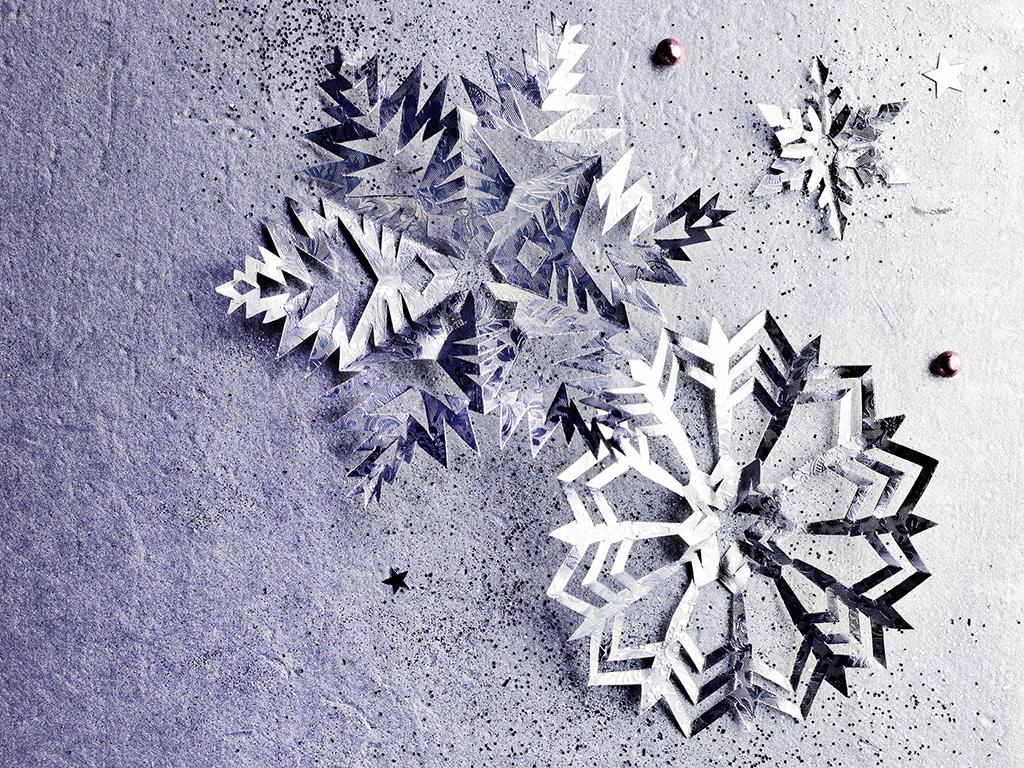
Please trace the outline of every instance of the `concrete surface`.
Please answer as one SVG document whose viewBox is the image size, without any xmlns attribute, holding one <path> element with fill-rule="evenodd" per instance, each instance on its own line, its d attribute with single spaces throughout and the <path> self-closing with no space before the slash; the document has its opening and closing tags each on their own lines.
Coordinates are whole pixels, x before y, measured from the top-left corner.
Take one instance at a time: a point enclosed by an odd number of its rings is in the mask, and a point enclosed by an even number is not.
<svg viewBox="0 0 1024 768">
<path fill-rule="evenodd" d="M 0 5 L 0 141 L 2 292 L 0 499 L 0 764 L 14 766 L 662 766 L 1006 766 L 1024 764 L 1020 502 L 1024 429 L 1019 392 L 1024 296 L 1019 228 L 1024 186 L 1020 117 L 1024 16 L 1015 1 L 879 4 L 851 0 L 521 4 L 443 1 L 318 3 L 308 0 L 51 3 L 5 0 Z M 738 211 L 714 244 L 697 251 L 676 304 L 682 329 L 693 333 L 714 314 L 730 331 L 767 306 L 795 340 L 822 333 L 826 362 L 874 364 L 881 414 L 906 413 L 900 440 L 941 460 L 918 512 L 940 524 L 915 540 L 935 575 L 900 605 L 915 631 L 889 635 L 890 669 L 856 674 L 850 699 L 821 694 L 807 724 L 761 714 L 750 733 L 728 718 L 687 741 L 660 707 L 638 718 L 630 691 L 586 688 L 585 648 L 565 643 L 575 619 L 543 595 L 563 552 L 546 534 L 565 515 L 550 473 L 576 450 L 458 456 L 458 470 L 444 473 L 422 456 L 380 505 L 364 509 L 350 501 L 318 401 L 330 377 L 304 379 L 302 359 L 274 359 L 274 342 L 212 292 L 257 246 L 260 220 L 281 218 L 284 196 L 304 189 L 295 176 L 313 156 L 300 134 L 322 124 L 315 87 L 328 46 L 385 53 L 399 71 L 424 58 L 427 83 L 449 72 L 483 80 L 485 51 L 512 60 L 551 10 L 585 24 L 589 92 L 605 93 L 625 132 L 606 148 L 615 157 L 635 142 L 634 169 L 667 195 L 703 186 Z M 868 100 L 912 100 L 892 135 L 892 152 L 914 179 L 909 188 L 867 190 L 842 244 L 825 238 L 811 201 L 796 193 L 765 201 L 748 196 L 774 154 L 755 103 L 802 104 L 807 63 L 816 54 Z M 964 66 L 963 91 L 938 98 L 920 73 L 934 68 L 939 51 Z M 683 41 L 686 59 L 672 71 L 652 72 L 649 50 L 668 34 Z M 930 357 L 948 347 L 962 352 L 965 370 L 948 382 L 928 376 Z M 392 565 L 408 571 L 410 590 L 393 597 L 381 582 Z"/>
</svg>

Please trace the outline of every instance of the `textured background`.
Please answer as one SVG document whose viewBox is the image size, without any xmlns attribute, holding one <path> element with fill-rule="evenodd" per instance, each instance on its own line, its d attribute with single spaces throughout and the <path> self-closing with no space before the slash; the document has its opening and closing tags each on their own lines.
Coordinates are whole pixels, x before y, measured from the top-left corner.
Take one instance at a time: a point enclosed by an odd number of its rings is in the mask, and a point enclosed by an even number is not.
<svg viewBox="0 0 1024 768">
<path fill-rule="evenodd" d="M 1024 765 L 1020 498 L 1024 433 L 1018 390 L 1024 298 L 1019 233 L 1024 184 L 1020 117 L 1024 21 L 1016 0 L 946 3 L 911 0 L 888 9 L 858 1 L 609 4 L 461 2 L 260 2 L 52 3 L 0 2 L 0 180 L 0 252 L 3 256 L 0 595 L 0 764 L 23 766 L 693 765 L 942 766 Z M 900 441 L 939 458 L 939 471 L 917 511 L 940 525 L 914 540 L 935 575 L 899 605 L 916 631 L 889 635 L 889 670 L 855 673 L 850 699 L 822 692 L 806 725 L 762 713 L 750 733 L 728 718 L 686 741 L 661 708 L 637 718 L 635 695 L 622 689 L 586 689 L 585 647 L 565 644 L 576 619 L 543 595 L 564 550 L 546 532 L 566 515 L 551 473 L 576 451 L 459 455 L 455 471 L 443 472 L 422 456 L 379 506 L 354 506 L 318 402 L 330 377 L 303 378 L 302 359 L 275 360 L 274 343 L 212 292 L 258 244 L 260 220 L 281 218 L 284 196 L 306 189 L 296 176 L 313 156 L 300 134 L 322 124 L 315 85 L 329 45 L 384 55 L 401 71 L 423 58 L 427 83 L 451 72 L 484 81 L 484 51 L 511 61 L 551 10 L 585 25 L 587 91 L 609 95 L 606 118 L 625 130 L 604 149 L 615 158 L 635 142 L 634 171 L 667 197 L 702 186 L 739 211 L 683 272 L 689 286 L 674 301 L 680 329 L 694 333 L 714 314 L 730 333 L 764 306 L 778 316 L 794 342 L 823 333 L 825 362 L 874 364 L 881 414 L 907 413 Z M 807 63 L 816 54 L 868 101 L 912 100 L 892 134 L 892 152 L 914 179 L 910 187 L 861 193 L 845 242 L 829 241 L 810 200 L 795 193 L 767 200 L 748 197 L 773 155 L 755 103 L 802 104 Z M 965 65 L 962 92 L 936 99 L 926 78 L 940 51 Z M 683 42 L 687 58 L 671 71 L 651 71 L 649 50 L 669 33 Z M 928 376 L 928 360 L 946 347 L 962 351 L 966 369 L 949 382 Z M 392 565 L 409 571 L 410 590 L 394 597 L 381 582 Z"/>
</svg>

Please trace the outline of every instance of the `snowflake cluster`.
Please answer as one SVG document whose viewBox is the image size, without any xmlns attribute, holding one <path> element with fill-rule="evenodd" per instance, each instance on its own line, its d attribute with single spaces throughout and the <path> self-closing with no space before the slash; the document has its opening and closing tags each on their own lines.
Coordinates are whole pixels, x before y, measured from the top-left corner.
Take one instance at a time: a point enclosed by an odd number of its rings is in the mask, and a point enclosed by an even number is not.
<svg viewBox="0 0 1024 768">
<path fill-rule="evenodd" d="M 328 157 L 307 172 L 322 192 L 313 208 L 289 200 L 291 227 L 267 227 L 265 246 L 218 289 L 236 310 L 282 325 L 279 354 L 308 349 L 310 372 L 330 363 L 343 373 L 329 395 L 355 487 L 367 504 L 421 451 L 447 466 L 451 436 L 476 451 L 480 418 L 494 419 L 502 448 L 524 423 L 535 455 L 559 429 L 568 443 L 579 435 L 587 451 L 558 477 L 574 519 L 551 534 L 571 546 L 548 594 L 584 618 L 573 638 L 590 638 L 590 684 L 640 686 L 643 710 L 663 701 L 687 736 L 732 711 L 748 726 L 760 704 L 803 719 L 823 682 L 846 694 L 848 669 L 885 665 L 884 631 L 909 626 L 893 605 L 929 575 L 910 538 L 932 524 L 913 513 L 936 462 L 893 441 L 901 419 L 876 417 L 868 368 L 822 365 L 816 340 L 797 352 L 772 317 L 763 313 L 731 338 L 714 322 L 705 343 L 665 331 L 650 363 L 630 353 L 630 313 L 649 313 L 666 325 L 648 285 L 681 286 L 677 266 L 731 214 L 696 190 L 661 216 L 643 182 L 630 183 L 631 151 L 607 165 L 598 148 L 618 130 L 591 124 L 600 111 L 600 97 L 580 92 L 581 27 L 552 20 L 518 70 L 488 57 L 492 81 L 486 88 L 465 78 L 455 98 L 444 81 L 424 88 L 420 67 L 394 79 L 377 58 L 352 64 L 336 51 L 323 87 L 332 123 L 308 136 Z M 778 141 L 780 156 L 754 195 L 807 185 L 836 237 L 842 237 L 855 184 L 905 182 L 905 174 L 883 158 L 878 139 L 906 102 L 854 110 L 831 85 L 820 59 L 811 69 L 816 94 L 805 113 L 759 104 Z M 826 435 L 808 437 L 807 411 L 835 427 Z"/>
</svg>

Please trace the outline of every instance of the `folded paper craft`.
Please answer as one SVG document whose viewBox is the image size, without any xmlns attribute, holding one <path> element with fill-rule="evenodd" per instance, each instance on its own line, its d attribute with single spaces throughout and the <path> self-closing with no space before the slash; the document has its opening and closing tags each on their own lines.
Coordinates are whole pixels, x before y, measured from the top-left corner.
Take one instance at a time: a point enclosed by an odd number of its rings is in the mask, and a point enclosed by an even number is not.
<svg viewBox="0 0 1024 768">
<path fill-rule="evenodd" d="M 328 395 L 342 415 L 335 424 L 357 460 L 351 472 L 365 501 L 378 497 L 419 448 L 446 464 L 448 431 L 476 450 L 474 416 L 496 414 L 503 447 L 525 418 L 535 455 L 560 425 L 568 440 L 578 433 L 594 444 L 597 429 L 581 401 L 611 383 L 616 361 L 622 362 L 620 335 L 629 330 L 627 307 L 661 316 L 658 306 L 643 284 L 683 285 L 673 265 L 688 260 L 687 249 L 704 242 L 731 212 L 717 209 L 717 194 L 704 202 L 698 189 L 661 217 L 655 214 L 652 194 L 641 181 L 629 185 L 630 151 L 607 169 L 596 148 L 619 130 L 590 126 L 601 98 L 576 92 L 583 75 L 574 69 L 588 47 L 575 41 L 582 28 L 552 19 L 551 31 L 538 29 L 536 55 L 524 55 L 523 71 L 489 60 L 493 91 L 463 78 L 465 106 L 448 106 L 446 80 L 425 92 L 419 67 L 393 85 L 376 58 L 349 66 L 338 50 L 321 87 L 332 103 L 324 109 L 335 123 L 308 136 L 334 158 L 308 170 L 324 191 L 315 211 L 290 200 L 293 228 L 268 227 L 267 245 L 217 290 L 231 300 L 229 312 L 245 306 L 248 316 L 263 314 L 263 322 L 284 321 L 279 354 L 309 342 L 311 371 L 332 358 L 348 378 Z M 541 373 L 528 378 L 524 359 Z M 558 356 L 558 337 L 571 337 Z M 534 353 L 546 346 L 547 360 Z"/>
<path fill-rule="evenodd" d="M 572 547 L 547 593 L 584 618 L 571 638 L 589 638 L 590 685 L 640 685 L 642 710 L 663 700 L 686 735 L 694 734 L 731 710 L 749 727 L 759 704 L 803 720 L 823 682 L 846 695 L 848 668 L 885 666 L 884 631 L 910 628 L 894 604 L 930 575 L 910 539 L 933 524 L 912 512 L 936 466 L 935 460 L 892 441 L 903 418 L 877 418 L 868 367 L 821 365 L 818 338 L 797 352 L 771 316 L 764 312 L 730 339 L 715 322 L 705 343 L 664 332 L 652 361 L 630 360 L 631 385 L 605 391 L 600 398 L 617 415 L 615 427 L 603 427 L 599 451 L 586 453 L 558 477 L 574 519 L 551 534 Z M 789 437 L 801 409 L 824 407 L 833 429 L 814 426 L 814 440 Z M 682 376 L 704 388 L 706 396 L 680 386 L 680 359 L 687 361 Z"/>
<path fill-rule="evenodd" d="M 266 245 L 217 290 L 230 300 L 229 310 L 282 323 L 279 355 L 307 347 L 310 373 L 333 361 L 343 378 L 328 394 L 358 493 L 368 504 L 420 450 L 446 466 L 451 436 L 477 450 L 475 419 L 494 418 L 502 448 L 525 420 L 535 455 L 559 428 L 568 443 L 578 434 L 587 450 L 559 479 L 574 519 L 552 534 L 571 548 L 548 593 L 584 618 L 573 637 L 590 639 L 590 683 L 640 686 L 643 710 L 663 700 L 687 736 L 733 710 L 748 726 L 760 704 L 803 719 L 823 682 L 846 694 L 848 668 L 885 665 L 884 631 L 909 627 L 893 605 L 929 575 L 910 538 L 932 525 L 912 512 L 935 468 L 935 461 L 892 441 L 901 419 L 876 417 L 869 368 L 820 364 L 817 339 L 797 352 L 771 316 L 764 312 L 729 339 L 715 321 L 705 343 L 665 330 L 650 363 L 637 357 L 629 313 L 645 312 L 666 323 L 646 284 L 683 285 L 675 267 L 731 213 L 695 191 L 659 217 L 649 188 L 630 179 L 631 151 L 606 167 L 598 147 L 618 130 L 590 124 L 599 113 L 600 97 L 579 93 L 580 28 L 552 19 L 551 31 L 538 29 L 536 51 L 517 70 L 490 57 L 491 90 L 462 77 L 462 104 L 449 100 L 446 80 L 424 89 L 419 68 L 392 82 L 377 58 L 348 64 L 337 50 L 323 87 L 332 124 L 309 135 L 330 157 L 308 171 L 323 192 L 314 206 L 289 201 L 291 227 L 267 227 Z M 817 96 L 805 115 L 760 105 L 780 142 L 781 156 L 755 195 L 806 182 L 841 238 L 852 185 L 878 178 L 897 184 L 906 178 L 878 153 L 879 130 L 901 113 L 903 102 L 855 112 L 827 84 L 828 72 L 819 60 L 811 70 Z M 827 429 L 809 430 L 801 413 L 823 407 Z"/>
<path fill-rule="evenodd" d="M 817 205 L 824 213 L 832 235 L 839 239 L 843 238 L 848 218 L 846 211 L 853 201 L 852 190 L 878 179 L 889 185 L 903 184 L 909 181 L 905 171 L 883 156 L 880 142 L 882 131 L 896 119 L 906 106 L 906 101 L 884 104 L 875 111 L 864 106 L 855 110 L 843 100 L 841 88 L 829 84 L 829 70 L 816 58 L 809 72 L 815 87 L 805 114 L 794 108 L 786 112 L 776 105 L 758 104 L 759 110 L 774 131 L 778 144 L 779 157 L 753 192 L 755 197 L 779 193 L 785 188 L 806 188 L 809 193 L 817 197 Z"/>
</svg>

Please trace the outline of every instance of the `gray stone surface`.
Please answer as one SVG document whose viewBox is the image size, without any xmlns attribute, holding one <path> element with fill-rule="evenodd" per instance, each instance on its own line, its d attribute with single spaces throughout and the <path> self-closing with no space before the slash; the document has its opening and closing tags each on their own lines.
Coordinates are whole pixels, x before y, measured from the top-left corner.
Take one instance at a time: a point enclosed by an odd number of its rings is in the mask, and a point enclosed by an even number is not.
<svg viewBox="0 0 1024 768">
<path fill-rule="evenodd" d="M 483 80 L 485 51 L 514 58 L 550 10 L 529 2 L 263 2 L 1 2 L 0 251 L 3 255 L 0 438 L 0 764 L 15 766 L 737 765 L 1014 766 L 1024 755 L 1020 495 L 1024 482 L 1024 426 L 1018 389 L 1024 302 L 1019 225 L 1024 192 L 1020 113 L 1024 19 L 1016 2 L 909 2 L 888 7 L 853 0 L 582 5 L 561 1 L 552 9 L 585 25 L 589 91 L 610 95 L 606 113 L 625 129 L 606 149 L 615 157 L 635 142 L 634 169 L 660 191 L 720 190 L 738 213 L 683 273 L 689 287 L 664 299 L 687 333 L 717 315 L 729 332 L 767 306 L 796 341 L 822 333 L 826 362 L 874 364 L 881 414 L 907 413 L 900 439 L 941 461 L 918 512 L 940 524 L 915 540 L 935 575 L 900 605 L 915 631 L 889 636 L 890 669 L 855 674 L 851 698 L 822 694 L 806 724 L 763 713 L 750 733 L 729 719 L 686 741 L 661 708 L 639 717 L 630 691 L 586 688 L 585 648 L 566 642 L 576 619 L 543 596 L 563 549 L 546 533 L 566 516 L 552 473 L 577 451 L 552 449 L 533 460 L 521 449 L 456 457 L 457 469 L 445 473 L 422 456 L 378 506 L 352 504 L 318 401 L 330 377 L 305 378 L 302 359 L 275 360 L 274 342 L 212 292 L 259 242 L 259 220 L 280 219 L 285 195 L 304 192 L 296 175 L 313 156 L 300 134 L 322 124 L 314 84 L 330 43 L 353 51 L 382 49 L 399 70 L 423 58 L 428 81 L 450 72 Z M 912 101 L 892 136 L 892 151 L 913 178 L 909 187 L 863 193 L 844 243 L 830 242 L 809 199 L 796 193 L 765 201 L 748 197 L 773 155 L 755 103 L 802 104 L 806 64 L 819 54 L 866 99 Z M 964 89 L 936 100 L 926 78 L 940 51 L 964 64 Z M 652 72 L 649 51 L 666 34 L 681 39 L 687 55 L 675 70 Z M 962 352 L 965 370 L 949 382 L 928 376 L 928 360 L 947 347 Z M 393 565 L 409 571 L 410 590 L 393 597 L 381 581 Z"/>
</svg>

